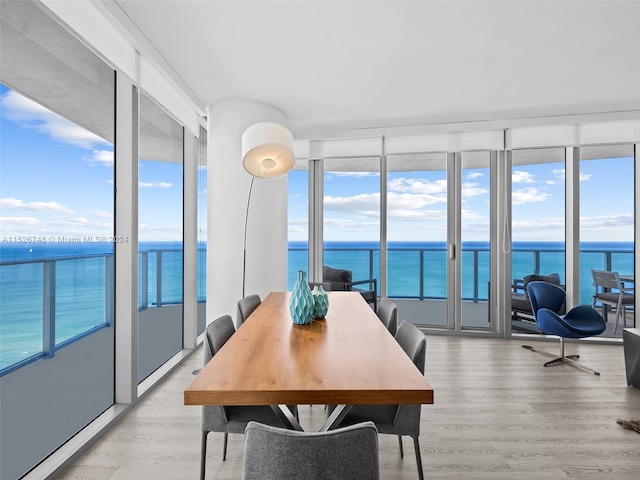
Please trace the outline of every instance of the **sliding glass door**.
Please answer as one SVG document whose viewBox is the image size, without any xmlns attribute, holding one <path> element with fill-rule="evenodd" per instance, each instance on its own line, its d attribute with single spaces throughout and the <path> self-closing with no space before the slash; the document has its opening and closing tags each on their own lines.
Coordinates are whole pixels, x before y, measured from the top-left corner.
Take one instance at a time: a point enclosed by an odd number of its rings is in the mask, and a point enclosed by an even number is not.
<svg viewBox="0 0 640 480">
<path fill-rule="evenodd" d="M 448 303 L 447 280 L 447 224 L 449 216 L 447 194 L 447 155 L 441 152 L 409 155 L 388 155 L 387 160 L 388 171 L 387 180 L 387 210 L 388 226 L 387 295 L 398 304 L 399 318 L 416 324 L 447 327 L 447 309 Z"/>
<path fill-rule="evenodd" d="M 461 299 L 460 322 L 462 328 L 486 329 L 490 327 L 489 305 L 491 262 L 491 195 L 490 168 L 491 152 L 487 151 L 461 152 L 460 209 L 457 213 L 461 218 L 461 254 L 460 263 Z"/>
<path fill-rule="evenodd" d="M 512 266 L 511 277 L 513 286 L 512 301 L 512 331 L 520 333 L 540 333 L 530 310 L 530 305 L 525 295 L 525 281 L 529 275 L 554 276 L 562 286 L 566 283 L 565 268 L 565 148 L 560 148 L 516 150 L 512 152 Z"/>
<path fill-rule="evenodd" d="M 324 234 L 323 247 L 324 265 L 335 269 L 351 271 L 352 282 L 371 281 L 353 286 L 355 288 L 370 292 L 375 291 L 379 295 L 378 283 L 380 276 L 380 157 L 367 157 L 365 158 L 336 158 L 324 160 L 324 192 L 323 209 L 324 215 L 323 230 Z"/>
<path fill-rule="evenodd" d="M 579 148 L 580 160 L 580 250 L 579 301 L 583 304 L 591 304 L 595 288 L 593 284 L 592 269 L 617 272 L 621 279 L 623 288 L 631 288 L 635 287 L 634 268 L 634 219 L 635 215 L 634 202 L 634 145 L 606 145 Z M 607 321 L 607 329 L 603 336 L 621 338 L 624 326 L 635 327 L 635 309 L 631 305 L 624 308 L 620 313 L 618 325 L 616 326 L 617 311 L 599 303 L 595 305 Z"/>
<path fill-rule="evenodd" d="M 183 341 L 183 175 L 183 128 L 146 94 L 140 94 L 139 208 L 139 288 L 138 381 L 140 382 L 182 349 Z"/>
</svg>

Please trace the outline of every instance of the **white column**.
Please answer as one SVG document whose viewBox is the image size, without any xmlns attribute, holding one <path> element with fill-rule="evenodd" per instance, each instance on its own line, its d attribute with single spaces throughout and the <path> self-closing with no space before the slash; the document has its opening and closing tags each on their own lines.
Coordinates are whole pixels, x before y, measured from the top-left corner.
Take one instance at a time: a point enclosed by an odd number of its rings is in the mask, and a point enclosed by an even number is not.
<svg viewBox="0 0 640 480">
<path fill-rule="evenodd" d="M 117 301 L 115 305 L 115 402 L 126 404 L 135 402 L 137 397 L 137 379 L 138 288 L 138 98 L 138 93 L 129 79 L 124 75 L 117 72 L 116 109 L 117 113 L 115 155 L 116 163 L 115 194 L 115 235 L 128 241 L 115 243 L 115 297 Z"/>
<path fill-rule="evenodd" d="M 579 246 L 580 240 L 580 187 L 579 183 L 580 171 L 580 153 L 578 147 L 565 147 L 565 164 L 566 191 L 565 206 L 565 232 L 566 282 L 566 310 L 569 311 L 569 309 L 579 304 L 579 290 L 578 285 L 580 261 L 580 250 Z"/>
<path fill-rule="evenodd" d="M 276 122 L 288 127 L 287 117 L 280 110 L 262 103 L 240 100 L 226 100 L 210 106 L 208 122 L 208 140 L 207 191 L 208 195 L 207 230 L 207 323 L 224 314 L 235 316 L 238 301 L 242 293 L 243 242 L 246 210 L 251 177 L 243 168 L 241 154 L 241 137 L 245 129 L 255 123 L 266 121 Z M 287 291 L 287 207 L 288 201 L 287 178 L 274 180 L 255 179 L 251 197 L 247 226 L 246 283 L 246 294 L 258 294 L 263 298 L 271 291 Z"/>
<path fill-rule="evenodd" d="M 197 138 L 184 128 L 184 155 L 183 160 L 184 170 L 183 210 L 184 214 L 183 229 L 183 348 L 192 348 L 196 347 L 197 331 L 197 188 Z"/>
</svg>

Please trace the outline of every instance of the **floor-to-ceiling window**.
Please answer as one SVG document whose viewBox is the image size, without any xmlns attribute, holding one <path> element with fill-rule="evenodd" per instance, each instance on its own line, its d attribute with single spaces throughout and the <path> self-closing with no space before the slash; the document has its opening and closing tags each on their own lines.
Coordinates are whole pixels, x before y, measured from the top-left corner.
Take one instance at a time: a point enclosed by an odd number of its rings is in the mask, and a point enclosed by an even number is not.
<svg viewBox="0 0 640 480">
<path fill-rule="evenodd" d="M 486 329 L 490 327 L 488 306 L 490 274 L 491 202 L 490 163 L 491 155 L 489 151 L 461 152 L 461 255 L 461 324 L 462 328 Z"/>
<path fill-rule="evenodd" d="M 298 161 L 293 171 L 288 174 L 288 267 L 288 289 L 291 290 L 296 280 L 296 272 L 301 270 L 308 273 L 309 259 L 308 234 L 309 228 L 308 224 L 309 208 L 309 170 L 307 161 Z"/>
<path fill-rule="evenodd" d="M 592 269 L 618 272 L 629 287 L 634 287 L 634 283 L 631 279 L 634 275 L 634 177 L 635 173 L 633 144 L 580 147 L 580 252 L 579 299 L 581 304 L 591 304 L 594 291 Z M 627 321 L 627 325 L 633 327 L 635 316 L 633 306 L 627 306 L 621 314 L 618 329 L 615 329 L 616 312 L 602 311 L 602 305 L 598 304 L 607 321 L 607 330 L 603 335 L 621 337 L 624 317 Z"/>
<path fill-rule="evenodd" d="M 138 381 L 142 380 L 182 349 L 183 247 L 183 128 L 156 103 L 143 93 L 140 98 L 139 185 L 139 288 Z"/>
<path fill-rule="evenodd" d="M 512 155 L 512 190 L 511 194 L 512 210 L 512 265 L 511 278 L 518 293 L 524 294 L 524 278 L 530 275 L 543 275 L 558 274 L 562 285 L 565 281 L 565 148 L 560 148 L 513 150 Z M 540 332 L 532 316 L 524 312 L 514 310 L 512 321 L 513 332 L 536 333 Z"/>
<path fill-rule="evenodd" d="M 0 390 L 1 400 L 0 477 L 9 479 L 22 476 L 114 403 L 114 335 L 113 330 L 114 242 L 128 242 L 127 238 L 114 238 L 114 114 L 115 78 L 113 70 L 43 10 L 38 3 L 27 1 L 3 1 L 0 11 L 1 54 L 0 87 L 1 107 L 0 212 L 2 218 L 0 252 Z"/>
<path fill-rule="evenodd" d="M 323 251 L 324 265 L 332 268 L 351 270 L 353 282 L 376 279 L 375 287 L 379 296 L 377 286 L 380 275 L 380 157 L 366 157 L 364 158 L 333 158 L 324 160 L 323 239 Z M 374 288 L 374 283 L 363 283 L 353 287 L 363 290 L 370 290 Z"/>
<path fill-rule="evenodd" d="M 447 156 L 443 153 L 392 155 L 387 156 L 388 173 L 387 178 L 387 237 L 388 241 L 387 276 L 387 295 L 398 303 L 399 317 L 421 325 L 447 326 Z"/>
<path fill-rule="evenodd" d="M 207 228 L 207 132 L 204 128 L 200 127 L 197 148 L 197 186 L 198 190 L 197 199 L 197 291 L 198 312 L 197 329 L 198 334 L 202 333 L 206 327 L 206 310 L 205 306 L 206 298 L 206 250 Z"/>
</svg>

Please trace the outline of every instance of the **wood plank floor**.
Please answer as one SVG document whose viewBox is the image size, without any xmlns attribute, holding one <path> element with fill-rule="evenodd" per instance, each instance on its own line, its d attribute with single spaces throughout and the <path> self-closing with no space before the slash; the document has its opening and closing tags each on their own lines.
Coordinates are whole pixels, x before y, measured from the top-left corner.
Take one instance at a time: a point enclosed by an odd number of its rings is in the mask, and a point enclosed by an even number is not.
<svg viewBox="0 0 640 480">
<path fill-rule="evenodd" d="M 420 442 L 426 478 L 445 479 L 607 479 L 640 479 L 640 435 L 616 424 L 617 418 L 640 418 L 640 390 L 626 385 L 623 348 L 617 345 L 567 344 L 567 353 L 579 353 L 586 364 L 601 371 L 601 377 L 565 365 L 543 368 L 547 357 L 521 348 L 522 340 L 510 340 L 439 336 L 427 334 L 426 377 L 434 387 L 436 404 L 423 406 Z M 59 478 L 66 480 L 77 479 L 197 479 L 199 474 L 200 434 L 200 408 L 183 406 L 183 390 L 192 378 L 192 370 L 200 366 L 203 354 L 199 350 L 147 397 L 122 421 Z M 208 438 L 207 479 L 237 479 L 241 477 L 243 454 L 243 435 L 230 435 L 227 461 L 222 461 L 222 434 L 211 433 Z M 417 479 L 413 442 L 405 438 L 405 457 L 400 459 L 396 437 L 380 435 L 380 458 L 382 479 Z M 325 410 L 320 406 L 300 406 L 301 423 L 308 428 L 318 428 L 324 420 Z M 527 339 L 526 343 L 556 353 L 558 344 Z"/>
</svg>

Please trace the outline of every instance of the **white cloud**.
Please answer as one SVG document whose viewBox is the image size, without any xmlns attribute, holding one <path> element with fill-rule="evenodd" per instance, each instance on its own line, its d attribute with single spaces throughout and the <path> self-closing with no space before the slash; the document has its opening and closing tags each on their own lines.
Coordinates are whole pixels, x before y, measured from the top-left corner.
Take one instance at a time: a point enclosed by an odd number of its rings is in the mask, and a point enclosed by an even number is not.
<svg viewBox="0 0 640 480">
<path fill-rule="evenodd" d="M 325 209 L 340 212 L 352 214 L 356 214 L 374 217 L 379 217 L 380 199 L 379 193 L 374 193 L 372 194 L 361 194 L 348 197 L 336 197 L 328 196 L 324 197 L 324 201 Z"/>
<path fill-rule="evenodd" d="M 403 177 L 389 181 L 388 185 L 389 191 L 393 191 L 424 194 L 437 195 L 446 195 L 447 179 L 432 181 L 408 178 Z"/>
<path fill-rule="evenodd" d="M 465 208 L 463 208 L 461 212 L 461 216 L 463 220 L 464 221 L 465 221 L 473 219 L 482 219 L 486 218 L 484 215 L 480 214 L 475 211 Z M 465 224 L 465 230 L 473 224 Z M 485 227 L 488 226 L 488 221 L 485 223 L 479 224 L 481 225 L 485 225 Z"/>
<path fill-rule="evenodd" d="M 549 193 L 544 193 L 533 187 L 529 187 L 512 192 L 512 205 L 519 205 L 529 203 L 543 202 L 547 201 L 550 197 Z"/>
<path fill-rule="evenodd" d="M 523 171 L 514 171 L 512 175 L 512 183 L 516 184 L 517 183 L 535 183 L 535 179 L 533 175 L 529 172 Z"/>
<path fill-rule="evenodd" d="M 99 218 L 111 218 L 113 217 L 113 213 L 112 212 L 102 211 L 95 211 L 91 212 L 91 216 L 92 215 Z"/>
<path fill-rule="evenodd" d="M 0 217 L 0 222 L 4 224 L 23 225 L 33 226 L 38 225 L 42 222 L 34 217 Z"/>
<path fill-rule="evenodd" d="M 473 173 L 469 173 L 466 178 L 471 180 L 483 177 L 485 175 L 480 172 L 471 172 Z"/>
<path fill-rule="evenodd" d="M 617 227 L 632 227 L 634 224 L 634 216 L 630 213 L 623 214 L 591 217 L 580 217 L 580 225 L 581 229 L 599 229 Z"/>
<path fill-rule="evenodd" d="M 62 142 L 86 148 L 91 148 L 95 145 L 108 143 L 104 139 L 73 123 L 61 116 L 12 90 L 8 90 L 2 97 L 2 105 L 3 115 L 8 119 L 24 127 L 34 129 Z"/>
<path fill-rule="evenodd" d="M 466 182 L 462 186 L 462 196 L 467 198 L 472 197 L 488 194 L 488 189 L 480 187 L 478 183 Z"/>
<path fill-rule="evenodd" d="M 306 226 L 308 225 L 308 219 L 289 219 L 288 223 L 291 227 L 291 225 Z"/>
<path fill-rule="evenodd" d="M 44 212 L 47 211 L 52 211 L 66 213 L 72 213 L 73 211 L 67 207 L 56 202 L 28 202 L 26 203 L 19 199 L 13 198 L 2 198 L 0 201 L 0 207 L 14 209 L 19 209 Z"/>
<path fill-rule="evenodd" d="M 513 221 L 512 226 L 513 241 L 540 240 L 559 240 L 564 238 L 565 228 L 565 219 L 560 217 L 558 218 L 536 218 L 529 221 Z"/>
<path fill-rule="evenodd" d="M 170 188 L 172 187 L 172 183 L 166 182 L 156 182 L 152 181 L 148 182 L 139 181 L 139 188 Z"/>
<path fill-rule="evenodd" d="M 565 169 L 552 169 L 552 173 L 559 181 L 553 180 L 548 180 L 546 183 L 550 185 L 561 185 L 565 183 L 566 173 Z M 579 176 L 579 181 L 587 181 L 592 178 L 592 174 L 580 173 Z"/>
<path fill-rule="evenodd" d="M 93 165 L 94 164 L 102 165 L 108 167 L 113 166 L 114 162 L 114 152 L 107 150 L 94 150 L 92 156 L 84 158 L 86 161 Z"/>
</svg>

